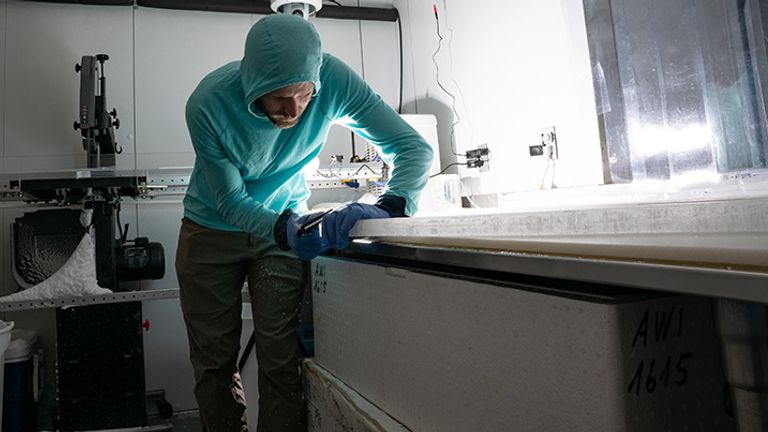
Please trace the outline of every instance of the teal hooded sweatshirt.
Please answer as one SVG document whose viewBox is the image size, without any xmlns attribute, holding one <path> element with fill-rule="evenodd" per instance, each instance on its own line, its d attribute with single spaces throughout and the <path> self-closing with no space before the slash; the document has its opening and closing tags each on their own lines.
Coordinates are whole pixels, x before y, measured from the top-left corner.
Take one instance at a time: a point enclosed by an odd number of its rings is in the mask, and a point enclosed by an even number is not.
<svg viewBox="0 0 768 432">
<path fill-rule="evenodd" d="M 196 156 L 196 160 L 184 201 L 185 216 L 200 225 L 219 230 L 247 232 L 271 240 L 273 227 L 280 213 L 289 208 L 302 213 L 310 193 L 301 169 L 319 154 L 332 124 L 342 124 L 372 143 L 391 169 L 384 195 L 405 199 L 405 215 L 415 214 L 419 194 L 426 182 L 433 155 L 429 144 L 392 109 L 350 68 L 332 55 L 322 52 L 320 38 L 312 24 L 298 17 L 276 14 L 263 18 L 253 25 L 247 36 L 243 59 L 225 65 L 206 76 L 192 93 L 186 105 L 186 121 Z M 299 122 L 290 129 L 278 129 L 254 103 L 259 97 L 287 85 L 302 82 L 314 82 L 315 93 Z"/>
</svg>

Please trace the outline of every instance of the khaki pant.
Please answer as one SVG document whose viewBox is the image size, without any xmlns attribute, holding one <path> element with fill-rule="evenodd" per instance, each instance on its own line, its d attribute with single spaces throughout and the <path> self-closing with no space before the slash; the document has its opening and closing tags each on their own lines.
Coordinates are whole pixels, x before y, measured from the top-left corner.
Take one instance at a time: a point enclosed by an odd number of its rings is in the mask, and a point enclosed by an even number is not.
<svg viewBox="0 0 768 432">
<path fill-rule="evenodd" d="M 255 334 L 255 349 L 258 363 L 259 411 L 258 432 L 289 432 L 306 430 L 306 418 L 301 379 L 298 367 L 298 339 L 295 333 L 306 276 L 306 263 L 281 250 L 271 242 L 242 232 L 229 232 L 209 229 L 183 218 L 176 258 L 176 269 L 180 286 L 180 298 L 188 335 L 191 361 L 196 382 L 194 391 L 199 407 L 204 432 L 247 431 L 244 395 L 237 366 L 241 331 L 241 290 L 246 279 L 249 287 Z"/>
</svg>

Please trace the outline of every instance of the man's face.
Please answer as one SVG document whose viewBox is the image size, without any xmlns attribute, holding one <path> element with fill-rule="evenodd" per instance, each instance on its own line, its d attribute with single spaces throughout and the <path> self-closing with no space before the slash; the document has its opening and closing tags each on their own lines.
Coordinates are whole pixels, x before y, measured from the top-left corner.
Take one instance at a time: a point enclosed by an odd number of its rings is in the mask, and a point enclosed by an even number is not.
<svg viewBox="0 0 768 432">
<path fill-rule="evenodd" d="M 273 91 L 259 98 L 257 101 L 259 107 L 278 128 L 285 129 L 289 128 L 297 124 L 311 100 L 314 90 L 314 85 L 310 82 L 301 82 L 303 83 L 292 84 Z"/>
</svg>

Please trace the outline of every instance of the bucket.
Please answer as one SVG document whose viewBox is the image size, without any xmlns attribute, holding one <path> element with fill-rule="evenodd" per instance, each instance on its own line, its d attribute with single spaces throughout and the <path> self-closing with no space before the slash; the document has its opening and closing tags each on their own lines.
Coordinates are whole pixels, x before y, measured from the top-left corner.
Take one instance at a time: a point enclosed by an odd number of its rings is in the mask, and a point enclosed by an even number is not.
<svg viewBox="0 0 768 432">
<path fill-rule="evenodd" d="M 4 375 L 5 353 L 11 340 L 11 331 L 14 326 L 14 322 L 7 322 L 0 321 L 0 421 L 2 418 L 2 412 L 3 388 L 4 384 L 3 379 Z"/>
</svg>

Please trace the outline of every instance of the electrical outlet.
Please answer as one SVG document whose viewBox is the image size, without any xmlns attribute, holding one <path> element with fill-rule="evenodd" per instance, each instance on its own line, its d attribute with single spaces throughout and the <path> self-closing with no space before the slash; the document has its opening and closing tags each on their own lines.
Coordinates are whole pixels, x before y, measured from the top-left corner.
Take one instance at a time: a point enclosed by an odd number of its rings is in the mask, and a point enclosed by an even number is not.
<svg viewBox="0 0 768 432">
<path fill-rule="evenodd" d="M 542 156 L 544 153 L 544 146 L 542 145 L 535 145 L 533 146 L 529 146 L 529 155 L 533 157 L 536 156 Z"/>
<path fill-rule="evenodd" d="M 490 151 L 487 144 L 481 144 L 478 148 L 471 150 L 467 151 L 465 155 L 467 163 L 467 168 L 480 168 L 481 171 L 486 171 L 489 169 Z"/>
<path fill-rule="evenodd" d="M 558 158 L 557 136 L 555 126 L 541 129 L 541 138 L 540 145 L 543 151 L 538 154 L 546 154 L 549 159 L 554 160 Z M 534 156 L 533 151 L 531 151 L 531 156 Z M 534 147 L 539 147 L 537 146 L 531 146 Z"/>
</svg>

